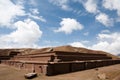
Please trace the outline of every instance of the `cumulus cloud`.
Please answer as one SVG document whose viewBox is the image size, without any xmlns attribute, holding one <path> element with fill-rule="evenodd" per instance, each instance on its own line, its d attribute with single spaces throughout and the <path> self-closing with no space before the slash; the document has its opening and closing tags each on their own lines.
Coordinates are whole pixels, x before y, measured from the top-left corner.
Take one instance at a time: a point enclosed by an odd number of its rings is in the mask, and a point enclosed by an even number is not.
<svg viewBox="0 0 120 80">
<path fill-rule="evenodd" d="M 95 13 L 99 12 L 97 5 L 97 0 L 88 0 L 84 1 L 79 1 L 82 2 L 83 5 L 86 10 L 90 13 Z"/>
<path fill-rule="evenodd" d="M 95 44 L 90 47 L 93 48 L 91 49 L 102 50 L 115 54 L 119 54 L 120 52 L 120 33 L 116 32 L 114 33 L 104 33 L 98 34 L 98 37 L 97 37 L 99 41 Z"/>
<path fill-rule="evenodd" d="M 110 10 L 116 10 L 118 15 L 120 16 L 120 0 L 103 0 L 103 7 Z"/>
<path fill-rule="evenodd" d="M 71 9 L 68 4 L 69 0 L 51 0 L 49 1 L 55 5 L 59 6 L 61 9 L 66 10 L 71 10 Z"/>
<path fill-rule="evenodd" d="M 105 51 L 111 53 L 115 55 L 120 54 L 120 33 L 119 32 L 116 32 L 112 33 L 102 33 L 98 34 L 96 40 L 97 38 L 97 42 L 92 44 L 88 46 L 87 44 L 88 44 L 92 41 L 89 41 L 85 42 L 85 43 L 81 41 L 79 42 L 74 42 L 70 43 L 71 46 L 78 47 L 82 47 L 91 49 L 96 50 L 100 50 Z"/>
<path fill-rule="evenodd" d="M 67 18 L 63 18 L 61 22 L 60 23 L 61 27 L 60 27 L 56 30 L 53 31 L 58 32 L 65 32 L 66 34 L 70 34 L 75 30 L 82 30 L 83 29 L 83 25 L 79 23 L 76 19 Z"/>
<path fill-rule="evenodd" d="M 44 22 L 45 22 L 47 21 L 43 18 L 44 17 L 39 15 L 39 12 L 37 8 L 30 8 L 30 9 L 28 8 L 29 11 L 26 11 L 26 5 L 25 7 L 26 1 L 22 0 L 18 0 L 14 1 L 10 0 L 0 0 L 0 27 L 8 27 L 13 31 L 8 34 L 6 34 L 2 33 L 0 36 L 0 46 L 1 48 L 12 47 L 10 48 L 15 47 L 15 48 L 22 47 L 38 47 L 38 46 L 37 44 L 36 46 L 37 40 L 38 42 L 42 35 L 42 31 L 38 28 L 41 27 L 34 21 L 32 19 L 38 20 Z M 26 18 L 24 17 L 28 17 L 30 19 L 26 19 L 22 21 L 18 21 L 16 20 L 20 18 L 18 17 Z M 32 1 L 34 0 L 30 0 L 30 2 Z M 34 4 L 28 3 L 32 5 Z"/>
<path fill-rule="evenodd" d="M 29 19 L 22 21 L 18 21 L 15 23 L 14 24 L 15 28 L 17 29 L 9 34 L 3 35 L 0 36 L 0 42 L 5 44 L 1 45 L 0 46 L 1 47 L 3 47 L 1 48 L 6 47 L 35 47 L 36 45 L 35 44 L 39 39 L 42 35 L 42 32 L 39 27 L 40 27 L 37 23 Z"/>
<path fill-rule="evenodd" d="M 18 17 L 29 17 L 30 18 L 39 20 L 43 22 L 47 22 L 46 21 L 43 17 L 44 16 L 38 16 L 39 12 L 38 9 L 34 8 L 35 9 L 30 9 L 30 12 L 25 11 L 25 5 L 24 7 L 25 1 L 21 0 L 16 0 L 18 1 L 13 2 L 10 0 L 0 0 L 0 24 L 1 26 L 5 26 L 10 27 L 12 23 L 13 25 L 15 21 Z"/>
<path fill-rule="evenodd" d="M 0 0 L 0 25 L 5 26 L 11 25 L 10 24 L 10 23 L 14 22 L 14 18 L 16 18 L 18 16 L 24 16 L 25 14 L 24 7 L 20 5 L 17 5 L 13 3 L 9 0 Z"/>
<path fill-rule="evenodd" d="M 106 14 L 104 13 L 100 13 L 95 17 L 96 19 L 96 20 L 105 26 L 110 27 L 108 26 L 113 26 L 113 19 L 112 18 L 108 18 L 110 17 Z"/>
</svg>

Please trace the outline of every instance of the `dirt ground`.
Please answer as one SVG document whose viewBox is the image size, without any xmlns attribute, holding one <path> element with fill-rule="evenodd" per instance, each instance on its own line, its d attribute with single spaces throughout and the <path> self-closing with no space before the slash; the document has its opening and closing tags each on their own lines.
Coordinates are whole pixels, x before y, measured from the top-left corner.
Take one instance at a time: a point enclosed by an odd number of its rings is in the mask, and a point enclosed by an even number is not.
<svg viewBox="0 0 120 80">
<path fill-rule="evenodd" d="M 118 64 L 116 65 L 109 66 L 98 68 L 87 70 L 81 71 L 70 73 L 64 74 L 53 76 L 46 76 L 39 74 L 37 75 L 39 76 L 33 79 L 28 79 L 31 80 L 120 80 L 120 64 Z M 13 67 L 8 66 L 1 64 L 0 65 L 0 80 L 28 80 L 24 78 L 24 73 L 25 75 L 26 71 L 17 69 Z"/>
</svg>

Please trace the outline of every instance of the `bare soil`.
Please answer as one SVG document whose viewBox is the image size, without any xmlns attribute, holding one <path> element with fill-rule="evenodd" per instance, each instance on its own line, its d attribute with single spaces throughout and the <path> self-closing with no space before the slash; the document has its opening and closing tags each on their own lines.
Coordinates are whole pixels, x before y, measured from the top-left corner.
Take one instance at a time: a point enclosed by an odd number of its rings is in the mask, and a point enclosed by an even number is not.
<svg viewBox="0 0 120 80">
<path fill-rule="evenodd" d="M 109 66 L 98 68 L 87 70 L 81 71 L 70 73 L 64 74 L 53 76 L 45 76 L 41 74 L 38 74 L 38 77 L 37 77 L 33 79 L 30 80 L 120 80 L 120 64 L 118 64 L 116 65 Z M 28 80 L 24 78 L 24 74 L 25 74 L 28 72 L 24 70 L 20 70 L 13 67 L 1 64 L 0 65 L 0 80 Z"/>
</svg>

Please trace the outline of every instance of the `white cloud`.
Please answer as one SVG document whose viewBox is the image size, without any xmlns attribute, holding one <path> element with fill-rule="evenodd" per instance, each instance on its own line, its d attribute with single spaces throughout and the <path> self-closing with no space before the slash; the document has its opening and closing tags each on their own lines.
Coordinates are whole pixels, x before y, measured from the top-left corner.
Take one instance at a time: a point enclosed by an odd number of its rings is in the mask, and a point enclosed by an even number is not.
<svg viewBox="0 0 120 80">
<path fill-rule="evenodd" d="M 120 0 L 103 0 L 103 5 L 106 9 L 113 10 L 117 10 L 117 13 L 120 17 Z"/>
<path fill-rule="evenodd" d="M 38 14 L 39 14 L 39 13 L 38 9 L 34 8 L 33 8 L 29 10 L 31 11 L 31 13 L 35 15 Z"/>
<path fill-rule="evenodd" d="M 83 35 L 88 36 L 89 34 L 89 32 L 85 32 L 84 34 L 83 32 Z"/>
<path fill-rule="evenodd" d="M 95 13 L 99 12 L 97 5 L 97 0 L 88 0 L 84 1 L 79 1 L 82 2 L 83 5 L 86 10 L 90 13 Z"/>
<path fill-rule="evenodd" d="M 113 26 L 113 19 L 112 18 L 108 18 L 110 17 L 106 14 L 104 13 L 100 13 L 96 16 L 96 20 L 101 23 L 105 26 L 110 27 L 108 26 Z"/>
<path fill-rule="evenodd" d="M 26 12 L 25 9 L 25 5 L 24 7 L 25 1 L 21 0 L 16 0 L 18 1 L 13 2 L 10 0 L 0 0 L 0 24 L 1 26 L 5 26 L 10 27 L 13 23 L 14 25 L 15 20 L 19 17 L 17 16 L 22 17 L 29 17 L 30 18 L 39 20 L 43 22 L 47 22 L 46 21 L 43 17 L 44 16 L 38 16 L 39 14 L 39 12 L 37 8 L 34 8 L 30 9 L 30 12 Z"/>
<path fill-rule="evenodd" d="M 43 16 L 33 15 L 29 13 L 27 15 L 31 18 L 42 21 L 42 22 L 46 22 L 46 19 L 43 18 Z"/>
<path fill-rule="evenodd" d="M 105 34 L 101 33 L 103 34 L 98 34 L 98 39 L 99 41 L 95 44 L 90 47 L 92 49 L 101 50 L 109 52 L 113 54 L 119 54 L 120 52 L 120 33 L 116 32 L 114 33 L 105 33 L 107 34 L 103 33 Z"/>
<path fill-rule="evenodd" d="M 83 12 L 80 10 L 73 10 L 73 13 L 75 13 L 79 15 Z"/>
<path fill-rule="evenodd" d="M 37 8 L 30 8 L 30 13 L 25 14 L 29 16 L 27 17 L 34 19 L 39 20 L 43 22 L 46 22 L 46 19 L 42 17 L 44 16 L 39 16 L 39 12 L 40 13 Z"/>
<path fill-rule="evenodd" d="M 53 4 L 58 6 L 64 10 L 71 10 L 71 9 L 68 4 L 69 0 L 50 0 L 51 4 L 52 2 Z"/>
<path fill-rule="evenodd" d="M 8 26 L 9 25 L 13 22 L 14 22 L 14 20 L 17 16 L 21 16 L 25 15 L 24 7 L 20 5 L 17 5 L 13 3 L 9 0 L 0 0 L 0 25 Z"/>
<path fill-rule="evenodd" d="M 39 12 L 40 13 L 37 8 L 31 8 L 30 11 L 30 13 L 27 13 L 28 17 L 31 18 L 42 21 L 42 22 L 46 22 L 46 19 L 42 17 L 44 16 L 39 16 Z"/>
<path fill-rule="evenodd" d="M 69 44 L 72 46 L 75 47 L 85 47 L 84 44 L 83 44 L 80 42 L 74 42 Z"/>
<path fill-rule="evenodd" d="M 33 6 L 38 6 L 38 4 L 37 0 L 29 0 L 29 4 Z"/>
<path fill-rule="evenodd" d="M 91 49 L 96 50 L 100 50 L 105 51 L 111 53 L 115 55 L 120 54 L 120 33 L 119 32 L 116 32 L 112 33 L 101 33 L 97 35 L 97 42 L 90 45 L 88 45 L 91 41 L 82 42 L 84 41 L 77 42 L 73 42 L 69 44 L 72 46 L 77 47 L 82 47 Z"/>
<path fill-rule="evenodd" d="M 42 35 L 42 31 L 39 29 L 39 25 L 35 22 L 29 19 L 28 19 L 24 21 L 17 21 L 14 25 L 16 28 L 17 29 L 9 34 L 3 35 L 0 36 L 0 42 L 5 44 L 1 45 L 0 46 L 1 47 L 34 47 L 38 45 L 34 44 L 37 42 Z"/>
<path fill-rule="evenodd" d="M 10 0 L 0 0 L 0 27 L 8 27 L 12 30 L 13 28 L 13 32 L 8 33 L 10 34 L 6 34 L 2 33 L 0 36 L 0 46 L 1 48 L 12 47 L 10 48 L 15 47 L 15 48 L 18 47 L 38 47 L 38 45 L 36 45 L 37 40 L 38 41 L 42 34 L 42 32 L 39 28 L 39 26 L 35 21 L 31 20 L 32 19 L 34 19 L 39 20 L 43 22 L 45 22 L 47 21 L 43 18 L 44 17 L 39 15 L 39 12 L 37 8 L 31 8 L 33 9 L 29 8 L 31 9 L 28 8 L 29 12 L 28 11 L 24 11 L 26 10 L 26 5 L 25 7 L 26 1 L 22 0 L 18 0 L 14 1 Z M 29 19 L 22 21 L 15 21 L 20 18 L 18 17 L 22 17 L 22 18 L 26 17 L 31 18 L 31 19 Z M 32 0 L 30 0 L 31 3 Z M 29 2 L 28 4 L 30 4 Z"/>
<path fill-rule="evenodd" d="M 108 30 L 102 30 L 101 33 L 110 33 L 110 31 Z"/>
<path fill-rule="evenodd" d="M 12 0 L 14 4 L 15 3 L 17 5 L 24 5 L 26 1 L 24 0 Z"/>
<path fill-rule="evenodd" d="M 77 20 L 69 18 L 63 18 L 61 22 L 60 23 L 61 27 L 56 30 L 53 31 L 58 32 L 65 32 L 66 34 L 70 34 L 75 30 L 82 30 L 83 29 L 83 25 L 78 22 Z"/>
</svg>

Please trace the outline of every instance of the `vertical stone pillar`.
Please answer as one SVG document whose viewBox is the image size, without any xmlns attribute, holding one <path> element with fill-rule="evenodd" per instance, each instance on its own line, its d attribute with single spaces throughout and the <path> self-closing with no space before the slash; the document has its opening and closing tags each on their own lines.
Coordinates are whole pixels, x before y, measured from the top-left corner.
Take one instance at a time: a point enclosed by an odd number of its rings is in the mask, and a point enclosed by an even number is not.
<svg viewBox="0 0 120 80">
<path fill-rule="evenodd" d="M 35 72 L 35 64 L 33 62 L 32 67 L 32 72 Z"/>
<path fill-rule="evenodd" d="M 47 73 L 47 66 L 49 65 L 43 65 L 42 70 L 44 75 L 48 74 Z"/>
<path fill-rule="evenodd" d="M 43 65 L 43 74 L 45 75 L 49 75 L 47 76 L 53 75 L 52 65 Z"/>
</svg>

